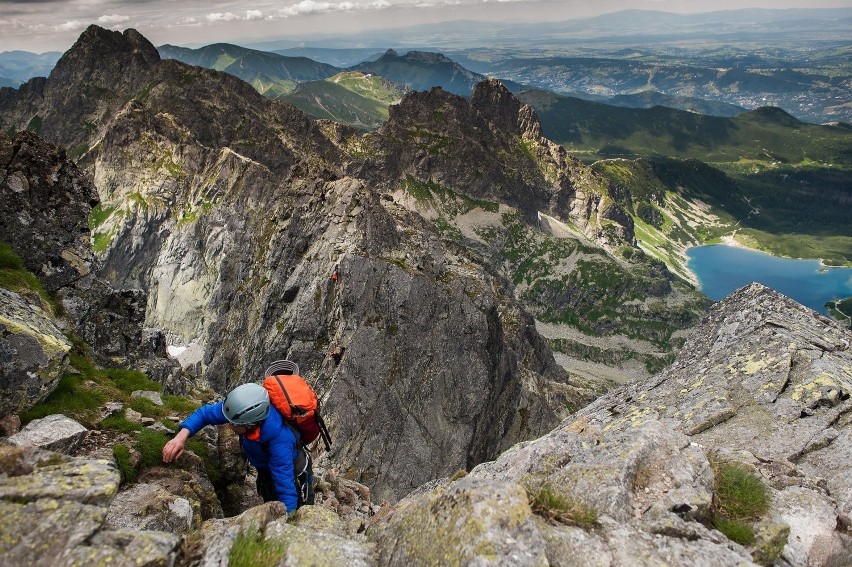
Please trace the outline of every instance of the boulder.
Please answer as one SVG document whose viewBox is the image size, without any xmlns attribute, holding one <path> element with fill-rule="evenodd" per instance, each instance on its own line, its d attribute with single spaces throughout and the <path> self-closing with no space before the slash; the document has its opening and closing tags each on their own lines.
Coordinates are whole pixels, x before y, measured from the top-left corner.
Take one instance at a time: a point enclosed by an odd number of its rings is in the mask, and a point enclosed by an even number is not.
<svg viewBox="0 0 852 567">
<path fill-rule="evenodd" d="M 71 553 L 99 530 L 106 514 L 106 507 L 117 491 L 119 480 L 119 473 L 110 461 L 76 458 L 32 447 L 0 447 L 0 535 L 0 565 L 71 565 Z"/>
<path fill-rule="evenodd" d="M 152 531 L 122 530 L 120 531 L 100 531 L 84 544 L 73 549 L 69 554 L 68 565 L 76 566 L 91 565 L 108 565 L 112 567 L 159 567 L 175 565 L 182 537 L 172 533 Z"/>
<path fill-rule="evenodd" d="M 139 398 L 147 399 L 155 405 L 158 406 L 163 406 L 164 404 L 160 392 L 154 391 L 146 391 L 138 390 L 132 392 L 131 397 L 132 399 Z"/>
<path fill-rule="evenodd" d="M 4 475 L 0 473 L 0 500 L 18 503 L 33 502 L 41 500 L 52 500 L 71 501 L 105 508 L 116 494 L 121 476 L 112 461 L 72 457 L 31 447 L 0 447 L 0 461 Z"/>
<path fill-rule="evenodd" d="M 371 540 L 377 544 L 378 565 L 438 565 L 457 566 L 481 563 L 493 565 L 527 565 L 546 566 L 545 539 L 536 523 L 524 489 L 515 483 L 466 477 L 447 486 L 405 498 L 389 514 L 376 520 L 371 526 Z"/>
<path fill-rule="evenodd" d="M 173 495 L 159 486 L 145 483 L 137 483 L 118 494 L 109 507 L 104 527 L 114 530 L 148 530 L 163 531 L 175 534 L 184 534 L 195 526 L 192 506 L 187 499 Z"/>
<path fill-rule="evenodd" d="M 77 446 L 84 438 L 88 432 L 84 426 L 75 420 L 61 414 L 53 414 L 40 419 L 36 419 L 27 424 L 21 431 L 9 437 L 6 441 L 13 445 L 24 446 L 33 446 L 64 453 L 71 454 Z"/>
<path fill-rule="evenodd" d="M 276 545 L 283 550 L 282 562 L 289 567 L 307 567 L 317 565 L 346 565 L 354 567 L 369 567 L 375 565 L 374 552 L 375 545 L 368 542 L 366 536 L 359 534 L 347 534 L 340 517 L 330 509 L 318 506 L 306 506 L 299 509 L 293 516 L 291 521 L 276 520 L 266 526 L 264 540 L 269 545 Z"/>
<path fill-rule="evenodd" d="M 71 344 L 42 309 L 25 301 L 20 295 L 0 288 L 0 417 L 5 417 L 28 409 L 48 396 L 56 386 L 67 365 L 67 354 L 71 348 Z"/>
</svg>

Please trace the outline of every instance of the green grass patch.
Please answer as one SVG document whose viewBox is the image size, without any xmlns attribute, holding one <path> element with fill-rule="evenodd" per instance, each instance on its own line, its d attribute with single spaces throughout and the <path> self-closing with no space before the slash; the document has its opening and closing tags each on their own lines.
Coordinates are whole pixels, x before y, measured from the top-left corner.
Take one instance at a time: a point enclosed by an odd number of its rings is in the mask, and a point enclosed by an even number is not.
<svg viewBox="0 0 852 567">
<path fill-rule="evenodd" d="M 132 370 L 113 368 L 100 370 L 100 375 L 109 380 L 118 388 L 122 391 L 129 394 L 137 390 L 143 390 L 161 392 L 163 387 L 157 382 L 149 378 L 144 372 Z"/>
<path fill-rule="evenodd" d="M 242 531 L 237 535 L 230 552 L 229 561 L 231 565 L 242 567 L 273 567 L 279 563 L 286 549 L 284 545 L 278 542 L 266 541 L 258 529 L 254 528 Z"/>
<path fill-rule="evenodd" d="M 149 399 L 141 397 L 137 397 L 130 400 L 129 407 L 143 415 L 143 416 L 157 418 L 166 417 L 170 413 L 169 409 L 164 406 L 159 406 L 155 404 Z"/>
<path fill-rule="evenodd" d="M 106 207 L 99 203 L 99 204 L 92 208 L 89 214 L 88 223 L 90 230 L 94 231 L 106 221 L 112 214 L 116 210 L 116 206 Z"/>
<path fill-rule="evenodd" d="M 582 527 L 587 527 L 596 523 L 598 519 L 598 514 L 594 509 L 575 499 L 558 493 L 549 484 L 544 484 L 538 488 L 531 490 L 527 489 L 530 505 L 534 513 L 552 522 Z"/>
<path fill-rule="evenodd" d="M 163 395 L 162 398 L 165 407 L 169 409 L 171 413 L 187 413 L 198 409 L 199 405 L 195 402 L 179 396 L 169 395 Z"/>
<path fill-rule="evenodd" d="M 109 246 L 117 233 L 117 229 L 114 228 L 108 232 L 94 232 L 92 238 L 92 248 L 95 253 L 102 254 Z"/>
<path fill-rule="evenodd" d="M 162 453 L 164 445 L 170 440 L 165 434 L 147 429 L 143 429 L 138 432 L 135 446 L 141 457 L 139 465 L 139 470 L 150 467 L 162 465 Z"/>
<path fill-rule="evenodd" d="M 439 204 L 451 215 L 463 214 L 475 209 L 479 209 L 496 213 L 499 209 L 499 203 L 471 198 L 451 190 L 431 181 L 421 181 L 408 174 L 401 184 L 402 190 L 411 195 L 418 201 Z"/>
<path fill-rule="evenodd" d="M 84 156 L 90 149 L 87 143 L 80 143 L 75 145 L 68 149 L 67 155 L 68 159 L 75 162 Z"/>
<path fill-rule="evenodd" d="M 161 392 L 162 386 L 148 377 L 144 372 L 115 368 L 101 368 L 96 365 L 83 342 L 71 335 L 72 348 L 69 354 L 70 369 L 60 380 L 53 392 L 43 401 L 21 415 L 23 423 L 55 413 L 61 413 L 78 421 L 89 428 L 115 429 L 121 431 L 136 429 L 125 422 L 123 417 L 113 417 L 100 420 L 100 407 L 110 401 L 120 402 L 141 413 L 144 417 L 161 418 L 177 413 L 187 413 L 197 409 L 197 404 L 177 396 L 162 395 L 164 406 L 157 406 L 145 398 L 131 398 L 132 391 L 143 390 Z"/>
<path fill-rule="evenodd" d="M 742 465 L 717 459 L 711 456 L 710 462 L 714 472 L 714 491 L 709 523 L 732 540 L 743 545 L 749 545 L 754 542 L 753 524 L 765 514 L 769 507 L 769 492 L 761 479 Z"/>
<path fill-rule="evenodd" d="M 93 428 L 99 420 L 99 407 L 110 400 L 100 389 L 90 387 L 86 376 L 78 374 L 64 374 L 55 388 L 45 400 L 20 414 L 22 423 L 28 423 L 35 419 L 40 419 L 53 414 L 63 414 L 80 422 L 88 428 Z"/>
<path fill-rule="evenodd" d="M 8 243 L 0 241 L 0 287 L 25 296 L 36 296 L 41 300 L 42 308 L 52 315 L 60 314 L 63 310 L 60 302 L 45 290 L 39 279 L 25 267 L 21 258 Z"/>
<path fill-rule="evenodd" d="M 101 428 L 128 433 L 143 430 L 142 424 L 130 421 L 126 418 L 124 410 L 120 414 L 103 419 L 100 423 Z"/>
<path fill-rule="evenodd" d="M 123 444 L 116 444 L 113 448 L 113 455 L 121 475 L 123 483 L 131 483 L 135 481 L 138 475 L 136 468 L 130 463 L 130 448 Z"/>
<path fill-rule="evenodd" d="M 37 134 L 41 131 L 43 123 L 43 119 L 39 115 L 35 115 L 30 121 L 25 129 L 33 132 Z"/>
</svg>

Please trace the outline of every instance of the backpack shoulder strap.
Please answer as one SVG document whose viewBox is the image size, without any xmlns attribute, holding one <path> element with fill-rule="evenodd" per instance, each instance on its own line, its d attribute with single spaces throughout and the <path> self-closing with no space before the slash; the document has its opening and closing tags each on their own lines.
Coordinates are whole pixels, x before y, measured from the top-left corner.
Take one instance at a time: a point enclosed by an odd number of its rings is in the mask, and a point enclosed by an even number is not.
<svg viewBox="0 0 852 567">
<path fill-rule="evenodd" d="M 281 379 L 279 375 L 275 375 L 275 378 L 279 385 L 285 397 L 292 414 L 294 411 L 294 407 L 292 401 L 289 396 L 288 392 Z"/>
</svg>

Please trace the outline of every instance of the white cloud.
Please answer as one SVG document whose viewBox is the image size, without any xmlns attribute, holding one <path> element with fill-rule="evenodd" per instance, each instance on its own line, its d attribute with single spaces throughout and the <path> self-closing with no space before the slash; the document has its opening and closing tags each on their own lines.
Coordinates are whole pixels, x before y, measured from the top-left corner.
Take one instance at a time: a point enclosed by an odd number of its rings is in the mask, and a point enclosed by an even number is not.
<svg viewBox="0 0 852 567">
<path fill-rule="evenodd" d="M 286 8 L 279 10 L 280 15 L 291 16 L 329 11 L 333 5 L 327 2 L 316 2 L 312 0 L 303 0 L 295 4 Z"/>
<path fill-rule="evenodd" d="M 131 19 L 129 16 L 125 16 L 116 14 L 110 15 L 103 15 L 98 18 L 96 22 L 103 24 L 112 24 L 125 22 Z"/>
<path fill-rule="evenodd" d="M 248 21 L 256 20 L 260 20 L 264 18 L 263 12 L 259 10 L 247 10 L 245 19 Z"/>
<path fill-rule="evenodd" d="M 89 24 L 76 20 L 73 21 L 69 21 L 58 25 L 54 27 L 55 30 L 60 32 L 75 31 L 83 29 Z"/>
<path fill-rule="evenodd" d="M 230 12 L 224 13 L 213 13 L 207 14 L 206 18 L 208 22 L 213 22 L 230 21 L 241 20 L 240 16 L 237 15 Z"/>
</svg>

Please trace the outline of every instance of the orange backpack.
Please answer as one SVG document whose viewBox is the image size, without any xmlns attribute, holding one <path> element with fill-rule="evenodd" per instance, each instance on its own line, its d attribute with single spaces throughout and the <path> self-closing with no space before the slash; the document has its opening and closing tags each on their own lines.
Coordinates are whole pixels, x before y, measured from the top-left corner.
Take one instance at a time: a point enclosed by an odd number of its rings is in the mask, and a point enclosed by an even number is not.
<svg viewBox="0 0 852 567">
<path fill-rule="evenodd" d="M 262 384 L 269 394 L 270 402 L 281 414 L 287 422 L 294 426 L 300 432 L 302 445 L 307 445 L 313 441 L 321 435 L 327 451 L 331 446 L 331 439 L 320 413 L 320 405 L 316 394 L 312 388 L 303 378 L 298 375 L 299 370 L 296 364 L 288 360 L 280 360 L 274 362 L 265 372 L 266 377 Z"/>
</svg>

